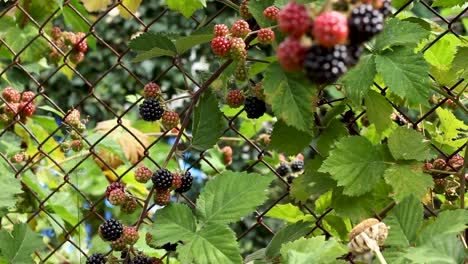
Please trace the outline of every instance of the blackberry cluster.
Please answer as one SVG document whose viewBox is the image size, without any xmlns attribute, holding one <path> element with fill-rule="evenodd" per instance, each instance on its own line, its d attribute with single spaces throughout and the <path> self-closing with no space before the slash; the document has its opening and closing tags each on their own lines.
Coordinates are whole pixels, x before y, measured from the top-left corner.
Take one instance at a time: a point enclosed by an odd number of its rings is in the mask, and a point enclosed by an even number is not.
<svg viewBox="0 0 468 264">
<path fill-rule="evenodd" d="M 131 264 L 151 264 L 152 262 L 150 258 L 146 256 L 142 255 L 139 255 L 135 257 L 128 263 Z"/>
<path fill-rule="evenodd" d="M 304 168 L 304 164 L 303 160 L 296 160 L 291 163 L 291 170 L 294 172 L 299 172 L 303 170 Z"/>
<path fill-rule="evenodd" d="M 247 114 L 247 117 L 252 119 L 256 119 L 262 116 L 266 111 L 266 105 L 264 101 L 259 99 L 256 97 L 247 97 L 245 100 L 244 104 L 244 108 Z"/>
<path fill-rule="evenodd" d="M 101 235 L 104 240 L 109 241 L 114 241 L 118 239 L 122 236 L 123 229 L 123 225 L 117 220 L 113 219 L 109 219 L 100 225 L 99 230 Z"/>
<path fill-rule="evenodd" d="M 153 174 L 153 175 L 151 179 L 156 189 L 168 189 L 172 186 L 173 176 L 171 172 L 168 170 L 163 168 L 158 170 Z"/>
<path fill-rule="evenodd" d="M 372 5 L 366 4 L 368 5 L 360 5 L 353 9 L 350 17 L 348 23 L 349 23 L 350 37 L 350 42 L 353 44 L 359 44 L 371 39 L 375 35 L 383 30 L 384 16 L 380 10 L 374 9 Z"/>
<path fill-rule="evenodd" d="M 276 171 L 279 175 L 283 177 L 287 175 L 290 171 L 290 170 L 289 166 L 285 163 L 281 163 L 276 169 Z"/>
<path fill-rule="evenodd" d="M 347 71 L 348 55 L 348 51 L 345 45 L 337 45 L 331 48 L 326 48 L 322 46 L 318 45 L 314 45 L 309 49 L 305 58 L 304 66 L 307 77 L 312 80 L 319 83 L 330 83 L 334 82 L 343 74 Z"/>
<path fill-rule="evenodd" d="M 361 45 L 353 45 L 351 44 L 347 46 L 348 53 L 347 64 L 350 67 L 355 65 L 358 63 L 359 59 L 362 54 L 364 50 L 364 47 Z"/>
<path fill-rule="evenodd" d="M 181 180 L 182 180 L 181 187 L 176 189 L 175 192 L 182 193 L 189 191 L 193 183 L 193 177 L 192 177 L 190 172 L 188 171 L 187 171 L 184 176 Z"/>
<path fill-rule="evenodd" d="M 381 8 L 379 9 L 380 11 L 384 16 L 385 17 L 387 17 L 392 14 L 392 7 L 391 0 L 383 0 L 383 3 Z"/>
<path fill-rule="evenodd" d="M 159 100 L 154 98 L 148 98 L 143 101 L 143 102 L 139 107 L 139 112 L 144 121 L 155 121 L 161 119 L 164 113 L 164 110 Z"/>
<path fill-rule="evenodd" d="M 86 263 L 87 264 L 105 264 L 106 262 L 106 258 L 103 254 L 99 253 L 94 253 L 87 258 Z"/>
</svg>

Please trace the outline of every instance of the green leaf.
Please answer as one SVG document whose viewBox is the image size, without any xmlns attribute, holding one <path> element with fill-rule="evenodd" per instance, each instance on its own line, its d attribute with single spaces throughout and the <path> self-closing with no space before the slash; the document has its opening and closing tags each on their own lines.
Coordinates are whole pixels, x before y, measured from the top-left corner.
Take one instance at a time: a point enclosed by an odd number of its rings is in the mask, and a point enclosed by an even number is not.
<svg viewBox="0 0 468 264">
<path fill-rule="evenodd" d="M 312 109 L 312 99 L 316 88 L 308 80 L 294 78 L 293 75 L 284 72 L 278 63 L 272 63 L 268 68 L 265 74 L 264 81 L 264 92 L 268 103 L 272 105 L 272 108 L 278 118 L 281 118 L 287 125 L 292 126 L 302 131 L 310 133 L 314 123 L 314 115 Z"/>
<path fill-rule="evenodd" d="M 105 136 L 102 134 L 97 133 L 95 134 L 90 135 L 86 138 L 90 143 L 91 145 L 95 145 L 95 151 L 99 151 L 102 149 L 119 157 L 122 162 L 128 161 L 123 150 L 122 149 L 121 145 L 118 143 L 116 139 L 109 137 Z M 119 130 L 119 128 L 116 129 Z"/>
<path fill-rule="evenodd" d="M 234 232 L 226 226 L 222 225 L 212 224 L 204 228 L 195 234 L 193 241 L 184 245 L 179 245 L 177 251 L 181 259 L 181 263 L 190 263 L 194 262 L 199 264 L 214 263 L 224 263 L 228 264 L 233 263 L 238 264 L 242 263 L 242 258 L 239 252 L 239 247 Z"/>
<path fill-rule="evenodd" d="M 330 150 L 334 148 L 337 142 L 342 138 L 348 135 L 348 131 L 345 126 L 340 120 L 336 119 L 332 119 L 329 123 L 326 128 L 321 131 L 319 138 L 317 141 L 317 149 L 320 153 L 320 154 L 324 156 L 328 156 Z"/>
<path fill-rule="evenodd" d="M 459 6 L 463 6 L 464 2 L 465 3 L 467 2 L 464 0 L 435 0 L 432 4 L 432 6 L 437 7 L 453 7 L 458 5 Z"/>
<path fill-rule="evenodd" d="M 466 58 L 468 58 L 468 47 L 459 47 L 453 61 L 452 69 L 456 72 L 460 72 L 460 78 L 468 78 L 468 70 L 466 66 Z"/>
<path fill-rule="evenodd" d="M 422 245 L 428 241 L 435 240 L 443 237 L 455 235 L 463 231 L 468 223 L 468 210 L 458 209 L 459 210 L 444 211 L 439 214 L 434 222 L 422 230 L 418 237 L 418 243 Z"/>
<path fill-rule="evenodd" d="M 387 129 L 391 127 L 392 123 L 390 116 L 393 112 L 393 108 L 391 104 L 385 99 L 385 97 L 374 91 L 370 90 L 365 97 L 366 113 L 368 117 L 370 122 L 374 124 L 378 133 L 381 133 Z"/>
<path fill-rule="evenodd" d="M 204 224 L 207 225 L 214 223 L 219 224 L 225 224 L 237 221 L 249 213 L 253 212 L 257 206 L 261 205 L 267 198 L 266 191 L 269 185 L 272 180 L 271 176 L 264 176 L 257 174 L 252 174 L 229 171 L 225 171 L 207 183 L 202 192 L 197 200 L 197 213 Z"/>
<path fill-rule="evenodd" d="M 382 32 L 376 36 L 375 49 L 380 51 L 387 47 L 402 45 L 417 45 L 421 40 L 427 36 L 430 32 L 426 30 L 418 24 L 407 21 L 402 21 L 397 18 L 392 18 L 387 21 Z"/>
<path fill-rule="evenodd" d="M 175 46 L 178 54 L 182 54 L 184 53 L 193 47 L 194 47 L 201 44 L 209 42 L 213 39 L 213 34 L 212 29 L 209 25 L 205 27 L 200 29 L 194 32 L 189 36 L 178 38 L 175 42 Z"/>
<path fill-rule="evenodd" d="M 359 221 L 366 218 L 370 217 L 373 213 L 373 209 L 375 208 L 375 201 L 372 195 L 368 194 L 359 196 L 352 196 L 344 195 L 341 188 L 337 188 L 332 192 L 331 205 L 329 205 L 333 208 L 337 215 L 350 218 L 353 221 Z"/>
<path fill-rule="evenodd" d="M 413 196 L 408 196 L 402 201 L 394 207 L 390 216 L 384 219 L 384 222 L 390 227 L 390 231 L 387 239 L 385 245 L 394 246 L 405 248 L 415 243 L 417 233 L 422 224 L 423 218 L 423 208 L 421 203 L 419 199 Z"/>
<path fill-rule="evenodd" d="M 281 255 L 285 263 L 296 264 L 301 263 L 302 264 L 311 263 L 336 263 L 336 258 L 340 257 L 348 252 L 346 245 L 341 244 L 333 238 L 326 240 L 325 236 L 316 236 L 318 237 L 305 238 L 301 238 L 295 241 L 284 244 L 281 249 Z M 296 254 L 298 253 L 304 253 L 302 254 Z"/>
<path fill-rule="evenodd" d="M 155 218 L 156 223 L 150 232 L 152 235 L 154 244 L 158 246 L 168 243 L 175 243 L 180 240 L 185 241 L 191 241 L 194 239 L 196 228 L 196 222 L 195 217 L 191 209 L 186 205 L 178 203 L 171 203 L 161 210 L 156 211 Z"/>
<path fill-rule="evenodd" d="M 198 9 L 206 7 L 206 0 L 186 0 L 182 1 L 178 0 L 166 0 L 166 3 L 171 10 L 180 12 L 182 14 L 187 18 L 190 18 L 194 12 Z"/>
<path fill-rule="evenodd" d="M 460 239 L 455 236 L 449 236 L 440 238 L 436 240 L 432 240 L 420 247 L 413 248 L 409 248 L 404 257 L 412 261 L 412 263 L 431 264 L 442 264 L 440 263 L 455 264 L 464 263 L 465 255 L 464 251 L 464 247 Z"/>
<path fill-rule="evenodd" d="M 372 54 L 368 54 L 361 57 L 359 63 L 348 72 L 341 80 L 343 84 L 348 97 L 355 105 L 360 106 L 362 102 L 362 99 L 367 92 L 369 88 L 373 85 L 374 78 L 376 74 L 375 58 Z"/>
<path fill-rule="evenodd" d="M 392 186 L 393 190 L 393 196 L 397 202 L 402 200 L 406 197 L 410 195 L 414 195 L 418 198 L 422 198 L 427 192 L 429 188 L 433 186 L 433 182 L 432 178 L 429 174 L 423 173 L 420 164 L 410 165 L 397 164 L 392 166 L 385 171 L 385 179 L 388 184 Z"/>
<path fill-rule="evenodd" d="M 399 127 L 394 130 L 388 139 L 388 146 L 390 151 L 392 155 L 395 159 L 424 161 L 433 157 L 430 147 L 430 142 L 425 140 L 424 136 L 416 131 L 405 127 Z"/>
<path fill-rule="evenodd" d="M 448 37 L 443 37 L 433 44 L 429 49 L 424 52 L 424 59 L 432 65 L 439 69 L 444 71 L 448 71 L 451 67 L 452 62 L 454 59 L 456 52 L 457 52 L 455 44 L 453 44 Z"/>
<path fill-rule="evenodd" d="M 272 25 L 272 22 L 266 18 L 263 14 L 263 10 L 264 10 L 268 7 L 274 5 L 274 0 L 252 0 L 248 2 L 249 13 L 250 12 L 257 22 L 262 28 L 267 27 Z"/>
<path fill-rule="evenodd" d="M 266 248 L 265 255 L 270 258 L 273 258 L 280 255 L 280 250 L 283 244 L 287 242 L 293 241 L 300 238 L 304 236 L 311 231 L 311 222 L 298 222 L 293 224 L 285 226 L 275 234 L 275 235 Z"/>
<path fill-rule="evenodd" d="M 0 255 L 10 263 L 33 263 L 31 255 L 37 250 L 41 249 L 43 245 L 42 238 L 39 234 L 31 230 L 27 224 L 22 223 L 20 224 L 15 224 L 11 233 L 9 233 L 4 229 L 0 231 Z"/>
<path fill-rule="evenodd" d="M 287 125 L 281 120 L 279 120 L 275 123 L 273 131 L 271 135 L 271 141 L 270 146 L 274 149 L 287 155 L 294 155 L 303 151 L 311 142 L 313 137 L 308 133 L 298 130 L 295 128 Z M 290 139 L 294 138 L 294 140 Z"/>
<path fill-rule="evenodd" d="M 9 169 L 7 164 L 5 164 L 6 168 L 2 168 L 2 179 L 0 182 L 0 190 L 2 190 L 0 193 L 0 210 L 8 209 L 15 206 L 17 199 L 16 195 L 22 193 L 21 185 L 18 179 L 14 178 L 14 173 Z M 0 162 L 0 167 L 2 167 L 3 162 L 4 161 Z"/>
<path fill-rule="evenodd" d="M 351 196 L 356 196 L 364 194 L 372 190 L 375 183 L 381 179 L 384 173 L 385 167 L 383 155 L 379 149 L 371 144 L 365 137 L 354 136 L 341 139 L 336 145 L 338 147 L 331 151 L 329 156 L 324 162 L 318 172 L 323 172 L 330 173 L 332 178 L 337 181 L 338 185 L 344 187 L 344 194 Z"/>
<path fill-rule="evenodd" d="M 378 72 L 381 74 L 385 83 L 391 90 L 393 92 L 402 98 L 404 98 L 413 103 L 419 103 L 427 106 L 427 99 L 430 92 L 428 79 L 428 75 L 427 75 L 429 68 L 421 53 L 414 53 L 410 47 L 396 47 L 392 50 L 387 50 L 376 56 L 376 63 Z"/>
<path fill-rule="evenodd" d="M 72 0 L 71 2 L 72 6 L 78 11 L 78 13 L 73 9 L 67 5 L 63 8 L 63 14 L 65 22 L 73 28 L 73 31 L 80 32 L 88 32 L 90 29 L 90 27 L 82 17 L 82 16 L 89 20 L 87 11 L 84 7 L 80 2 L 76 0 Z"/>
<path fill-rule="evenodd" d="M 298 222 L 302 220 L 303 221 L 313 220 L 314 219 L 312 215 L 306 215 L 296 206 L 290 203 L 286 204 L 280 204 L 276 205 L 270 210 L 266 213 L 266 216 L 273 218 L 279 219 L 287 222 L 294 223 Z"/>
<path fill-rule="evenodd" d="M 458 148 L 462 146 L 462 145 L 466 143 L 466 137 L 468 137 L 468 126 L 462 121 L 458 119 L 450 110 L 439 107 L 436 111 L 437 116 L 438 114 L 439 120 L 438 132 L 439 134 L 435 139 L 440 143 Z"/>
<path fill-rule="evenodd" d="M 200 150 L 204 150 L 213 147 L 221 136 L 223 132 L 224 122 L 223 116 L 218 106 L 218 101 L 216 97 L 212 92 L 208 90 L 201 97 L 194 110 L 192 131 L 193 135 L 192 142 L 193 147 Z"/>
<path fill-rule="evenodd" d="M 133 39 L 129 43 L 129 47 L 138 53 L 138 56 L 133 61 L 136 62 L 156 57 L 163 56 L 172 56 L 176 55 L 177 48 L 172 41 L 165 35 L 161 33 L 146 32 Z"/>
</svg>

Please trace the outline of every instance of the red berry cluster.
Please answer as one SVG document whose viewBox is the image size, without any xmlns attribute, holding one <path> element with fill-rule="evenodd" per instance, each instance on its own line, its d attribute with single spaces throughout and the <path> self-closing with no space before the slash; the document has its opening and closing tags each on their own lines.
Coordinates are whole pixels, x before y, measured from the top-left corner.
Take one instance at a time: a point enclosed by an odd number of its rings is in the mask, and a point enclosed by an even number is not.
<svg viewBox="0 0 468 264">
<path fill-rule="evenodd" d="M 297 71 L 304 70 L 308 78 L 319 83 L 333 83 L 351 67 L 356 64 L 363 50 L 362 44 L 383 29 L 384 16 L 388 15 L 388 4 L 384 7 L 384 1 L 372 0 L 365 0 L 350 7 L 351 15 L 332 10 L 326 10 L 316 15 L 305 5 L 291 1 L 277 13 L 278 29 L 289 36 L 278 47 L 277 54 L 279 62 L 286 71 Z M 271 8 L 263 12 L 273 17 L 274 12 Z M 366 3 L 370 1 L 372 4 Z"/>
<path fill-rule="evenodd" d="M 1 110 L 0 117 L 1 121 L 8 123 L 17 118 L 22 122 L 26 123 L 29 117 L 31 117 L 36 110 L 35 101 L 36 94 L 34 92 L 30 91 L 19 92 L 19 91 L 11 87 L 5 87 L 1 93 L 2 99 L 0 103 L 5 103 L 1 106 Z"/>
<path fill-rule="evenodd" d="M 86 34 L 82 32 L 75 33 L 67 31 L 63 31 L 58 27 L 53 27 L 51 33 L 51 38 L 56 47 L 51 45 L 51 51 L 49 55 L 49 58 L 52 62 L 57 63 L 60 61 L 61 55 L 57 47 L 64 53 L 66 54 L 69 52 L 71 52 L 69 56 L 71 62 L 75 64 L 79 64 L 83 60 L 88 48 L 86 40 Z"/>
<path fill-rule="evenodd" d="M 84 146 L 83 141 L 84 136 L 83 134 L 86 129 L 85 120 L 82 120 L 80 111 L 76 109 L 71 109 L 73 110 L 69 110 L 63 119 L 63 123 L 67 125 L 69 129 L 69 133 L 70 137 L 69 139 L 61 143 L 61 149 L 65 152 L 69 151 L 71 148 L 74 152 L 78 152 L 82 150 Z"/>
<path fill-rule="evenodd" d="M 156 83 L 150 82 L 144 86 L 143 94 L 144 100 L 139 109 L 140 114 L 144 120 L 149 121 L 155 121 L 161 119 L 162 123 L 167 130 L 174 128 L 179 124 L 179 116 L 177 112 L 169 110 L 165 110 L 162 105 L 162 100 L 161 98 L 162 94 L 160 86 Z"/>
<path fill-rule="evenodd" d="M 460 186 L 459 177 L 454 177 L 454 173 L 459 170 L 464 166 L 464 158 L 459 155 L 455 155 L 447 160 L 442 158 L 438 158 L 431 162 L 427 162 L 423 167 L 423 171 L 431 175 L 434 181 L 434 187 L 433 191 L 437 194 L 444 194 L 447 201 L 454 201 L 458 199 L 460 191 Z M 468 179 L 468 174 L 464 176 Z M 468 190 L 464 190 L 465 192 Z"/>
<path fill-rule="evenodd" d="M 138 205 L 138 204 L 135 198 L 130 194 L 126 192 L 125 188 L 125 184 L 121 182 L 113 182 L 107 187 L 106 192 L 106 197 L 111 204 L 116 206 L 120 206 L 121 207 L 121 211 L 127 213 L 127 214 L 131 214 L 137 209 Z"/>
</svg>

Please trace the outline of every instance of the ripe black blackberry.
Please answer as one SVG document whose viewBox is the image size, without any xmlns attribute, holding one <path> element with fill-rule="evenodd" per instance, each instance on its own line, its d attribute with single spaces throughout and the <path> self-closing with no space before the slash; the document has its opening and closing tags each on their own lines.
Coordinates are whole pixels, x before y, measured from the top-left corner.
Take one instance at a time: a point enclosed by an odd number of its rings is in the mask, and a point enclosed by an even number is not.
<svg viewBox="0 0 468 264">
<path fill-rule="evenodd" d="M 139 255 L 135 257 L 128 263 L 131 264 L 151 264 L 151 261 L 149 257 L 143 255 Z"/>
<path fill-rule="evenodd" d="M 148 99 L 144 99 L 143 103 L 139 106 L 139 112 L 144 121 L 155 121 L 161 119 L 164 113 L 164 110 L 159 100 L 154 98 L 146 98 Z"/>
<path fill-rule="evenodd" d="M 245 100 L 244 104 L 244 108 L 247 114 L 247 117 L 252 119 L 256 119 L 262 116 L 266 111 L 266 105 L 264 101 L 259 99 L 256 97 L 247 97 Z"/>
<path fill-rule="evenodd" d="M 181 177 L 182 182 L 181 187 L 176 189 L 175 192 L 182 193 L 189 191 L 193 183 L 193 177 L 192 177 L 190 172 L 188 170 L 182 178 Z"/>
<path fill-rule="evenodd" d="M 285 176 L 289 173 L 290 169 L 288 165 L 284 163 L 281 163 L 276 169 L 276 171 L 279 175 L 283 177 Z"/>
<path fill-rule="evenodd" d="M 372 5 L 360 5 L 353 9 L 351 13 L 350 17 L 348 21 L 349 25 L 349 36 L 351 44 L 359 44 L 364 42 L 370 39 L 375 35 L 383 30 L 384 16 L 379 9 L 378 11 L 372 7 Z"/>
<path fill-rule="evenodd" d="M 347 66 L 351 67 L 357 64 L 364 50 L 364 47 L 361 45 L 348 45 L 347 48 L 348 51 L 348 55 Z"/>
<path fill-rule="evenodd" d="M 99 253 L 94 253 L 87 258 L 86 263 L 87 264 L 105 264 L 106 262 L 106 258 L 103 254 Z"/>
<path fill-rule="evenodd" d="M 392 14 L 392 7 L 391 0 L 384 0 L 383 3 L 382 7 L 378 10 L 384 15 L 382 16 L 387 17 Z"/>
<path fill-rule="evenodd" d="M 346 46 L 342 45 L 336 45 L 331 48 L 327 48 L 317 45 L 313 45 L 307 52 L 304 64 L 304 68 L 307 76 L 310 80 L 323 84 L 330 83 L 334 82 L 347 71 L 348 52 Z"/>
<path fill-rule="evenodd" d="M 117 220 L 112 218 L 107 220 L 99 226 L 99 231 L 103 239 L 107 241 L 114 241 L 120 238 L 122 234 L 123 230 L 123 225 Z"/>
<path fill-rule="evenodd" d="M 172 186 L 173 176 L 171 172 L 168 170 L 163 168 L 161 169 L 160 169 L 155 172 L 154 173 L 151 179 L 156 189 L 167 189 L 171 187 Z"/>
<path fill-rule="evenodd" d="M 299 172 L 304 169 L 304 162 L 301 160 L 296 160 L 291 163 L 291 170 L 294 172 Z"/>
</svg>

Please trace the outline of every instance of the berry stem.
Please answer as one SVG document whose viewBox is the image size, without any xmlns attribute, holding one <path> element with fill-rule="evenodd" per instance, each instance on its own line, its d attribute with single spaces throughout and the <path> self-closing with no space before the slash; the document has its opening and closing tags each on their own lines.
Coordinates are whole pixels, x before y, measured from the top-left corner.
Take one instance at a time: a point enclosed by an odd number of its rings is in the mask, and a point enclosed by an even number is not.
<svg viewBox="0 0 468 264">
<path fill-rule="evenodd" d="M 225 5 L 230 7 L 237 11 L 238 11 L 240 7 L 238 6 L 240 5 L 238 5 L 233 2 L 229 0 L 215 0 L 221 3 L 225 4 Z"/>
<path fill-rule="evenodd" d="M 154 190 L 154 187 L 152 187 L 145 201 L 143 208 L 136 225 L 136 229 L 138 230 L 140 226 L 143 222 L 143 220 L 147 215 L 147 209 L 152 198 Z"/>
<path fill-rule="evenodd" d="M 429 169 L 429 172 L 433 172 L 441 174 L 448 174 L 450 175 L 457 174 L 457 172 L 453 172 L 441 170 L 433 169 Z"/>
<path fill-rule="evenodd" d="M 258 33 L 261 29 L 265 29 L 268 28 L 273 29 L 278 27 L 278 25 L 274 25 L 272 26 L 263 28 L 253 31 L 249 32 L 247 36 L 253 35 Z"/>
<path fill-rule="evenodd" d="M 465 208 L 465 192 L 466 180 L 465 176 L 467 171 L 468 163 L 467 165 L 468 153 L 468 144 L 465 144 L 464 164 L 460 169 L 459 173 L 460 183 L 460 208 L 463 209 Z M 466 232 L 465 230 L 465 235 L 467 235 Z"/>
<path fill-rule="evenodd" d="M 193 96 L 191 95 L 185 95 L 183 96 L 182 96 L 174 98 L 164 101 L 166 104 L 170 102 L 179 100 L 187 98 L 191 98 Z"/>
</svg>

